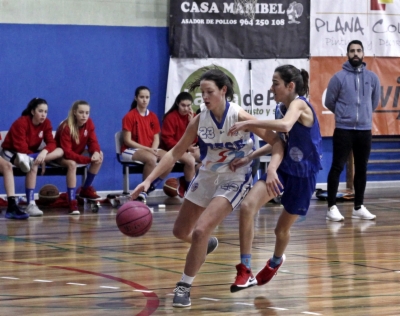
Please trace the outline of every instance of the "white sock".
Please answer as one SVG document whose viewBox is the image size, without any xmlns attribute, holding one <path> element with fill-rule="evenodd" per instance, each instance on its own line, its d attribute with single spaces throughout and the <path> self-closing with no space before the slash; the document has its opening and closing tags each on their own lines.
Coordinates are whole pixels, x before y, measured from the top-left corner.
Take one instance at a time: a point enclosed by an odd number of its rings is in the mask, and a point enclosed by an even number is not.
<svg viewBox="0 0 400 316">
<path fill-rule="evenodd" d="M 191 277 L 186 275 L 183 273 L 180 281 L 188 284 L 191 285 L 195 277 Z"/>
</svg>

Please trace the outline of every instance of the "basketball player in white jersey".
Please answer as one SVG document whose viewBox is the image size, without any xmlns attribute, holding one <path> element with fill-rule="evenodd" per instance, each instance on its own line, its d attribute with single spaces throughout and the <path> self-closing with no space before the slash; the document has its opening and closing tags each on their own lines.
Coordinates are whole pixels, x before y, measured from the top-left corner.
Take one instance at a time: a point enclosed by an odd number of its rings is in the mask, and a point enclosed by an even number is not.
<svg viewBox="0 0 400 316">
<path fill-rule="evenodd" d="M 233 159 L 246 156 L 253 152 L 253 138 L 250 132 L 242 131 L 232 135 L 228 135 L 229 130 L 236 122 L 256 119 L 237 105 L 229 102 L 233 97 L 232 80 L 218 68 L 206 71 L 191 87 L 192 91 L 199 85 L 206 108 L 201 113 L 191 120 L 184 134 L 180 140 L 161 160 L 153 171 L 132 193 L 132 199 L 136 198 L 140 192 L 147 190 L 153 180 L 174 164 L 186 151 L 195 138 L 198 136 L 202 166 L 188 188 L 187 192 L 174 226 L 173 232 L 176 237 L 191 244 L 186 260 L 184 272 L 174 291 L 175 295 L 173 301 L 173 307 L 186 307 L 191 305 L 190 294 L 191 285 L 197 273 L 205 260 L 207 254 L 216 249 L 218 241 L 215 237 L 209 238 L 212 232 L 237 205 L 242 201 L 252 184 L 251 163 L 242 166 L 234 172 L 229 168 L 229 164 Z M 274 132 L 261 129 L 256 134 L 272 145 L 272 154 L 271 163 L 279 164 L 283 156 L 283 146 L 279 138 Z"/>
</svg>

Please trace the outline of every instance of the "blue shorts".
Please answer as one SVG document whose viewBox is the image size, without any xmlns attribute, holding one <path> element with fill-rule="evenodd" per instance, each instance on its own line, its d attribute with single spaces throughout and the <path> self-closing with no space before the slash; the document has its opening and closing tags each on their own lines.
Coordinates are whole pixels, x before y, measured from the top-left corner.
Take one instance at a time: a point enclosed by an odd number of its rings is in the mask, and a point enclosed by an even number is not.
<svg viewBox="0 0 400 316">
<path fill-rule="evenodd" d="M 304 178 L 300 177 L 293 176 L 283 172 L 278 169 L 277 173 L 280 180 L 284 188 L 283 193 L 281 199 L 281 203 L 284 207 L 287 212 L 294 215 L 299 215 L 303 216 L 307 214 L 310 203 L 311 198 L 315 191 L 316 187 L 316 183 L 317 173 L 313 174 L 309 177 Z M 267 174 L 266 173 L 261 176 L 260 180 L 266 181 Z"/>
</svg>

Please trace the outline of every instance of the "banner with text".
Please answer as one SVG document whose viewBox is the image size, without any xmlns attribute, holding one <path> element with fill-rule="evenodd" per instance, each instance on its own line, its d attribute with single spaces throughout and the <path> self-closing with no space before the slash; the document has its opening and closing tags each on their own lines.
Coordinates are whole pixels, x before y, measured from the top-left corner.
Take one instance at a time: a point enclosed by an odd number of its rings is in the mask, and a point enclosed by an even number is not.
<svg viewBox="0 0 400 316">
<path fill-rule="evenodd" d="M 310 44 L 311 56 L 346 56 L 346 51 L 348 43 L 352 40 L 356 39 L 363 42 L 364 50 L 366 56 L 375 56 L 400 57 L 400 0 L 380 0 L 358 1 L 339 0 L 331 1 L 319 1 L 313 0 L 311 3 L 311 23 L 310 27 L 311 37 Z"/>
<path fill-rule="evenodd" d="M 210 67 L 217 66 L 233 79 L 235 92 L 233 102 L 241 105 L 243 109 L 252 114 L 259 119 L 274 119 L 276 102 L 274 100 L 274 96 L 270 89 L 272 82 L 272 78 L 275 68 L 284 64 L 291 64 L 298 68 L 303 68 L 309 72 L 309 60 L 303 59 L 257 60 L 252 60 L 251 65 L 252 71 L 249 70 L 249 60 L 231 59 L 180 59 L 170 58 L 165 111 L 168 111 L 172 106 L 177 95 L 183 91 L 188 91 L 190 84 L 202 75 L 205 67 Z M 201 92 L 196 90 L 191 93 L 194 99 L 193 109 L 196 111 L 202 102 Z M 252 89 L 252 94 L 249 93 Z"/>
<path fill-rule="evenodd" d="M 175 0 L 170 2 L 170 53 L 172 57 L 181 58 L 245 58 L 249 59 L 276 58 L 308 58 L 310 43 L 310 0 L 274 0 L 273 2 L 265 0 L 258 0 L 255 9 L 255 20 L 250 19 L 241 14 L 246 11 L 248 7 L 235 6 L 234 0 L 194 1 Z"/>
<path fill-rule="evenodd" d="M 372 131 L 373 135 L 400 135 L 400 106 L 399 102 L 400 92 L 400 58 L 380 57 L 381 58 L 364 57 L 368 69 L 376 73 L 380 80 L 381 86 L 381 100 L 376 110 L 373 115 L 373 127 Z M 334 74 L 342 69 L 342 65 L 348 58 L 334 57 L 329 58 L 323 57 L 312 57 L 310 63 L 310 101 L 313 105 L 319 118 L 322 136 L 332 136 L 335 126 L 335 121 L 333 113 L 326 108 L 324 104 L 326 91 L 329 81 Z"/>
</svg>

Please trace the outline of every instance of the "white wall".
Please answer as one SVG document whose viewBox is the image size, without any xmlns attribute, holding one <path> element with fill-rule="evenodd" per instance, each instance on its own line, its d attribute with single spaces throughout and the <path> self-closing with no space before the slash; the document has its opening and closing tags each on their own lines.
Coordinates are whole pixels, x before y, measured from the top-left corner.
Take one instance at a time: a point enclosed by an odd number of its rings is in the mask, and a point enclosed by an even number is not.
<svg viewBox="0 0 400 316">
<path fill-rule="evenodd" d="M 120 26 L 140 26 L 163 27 L 168 26 L 169 0 L 0 0 L 0 23 L 31 24 L 62 24 L 85 25 Z"/>
</svg>

